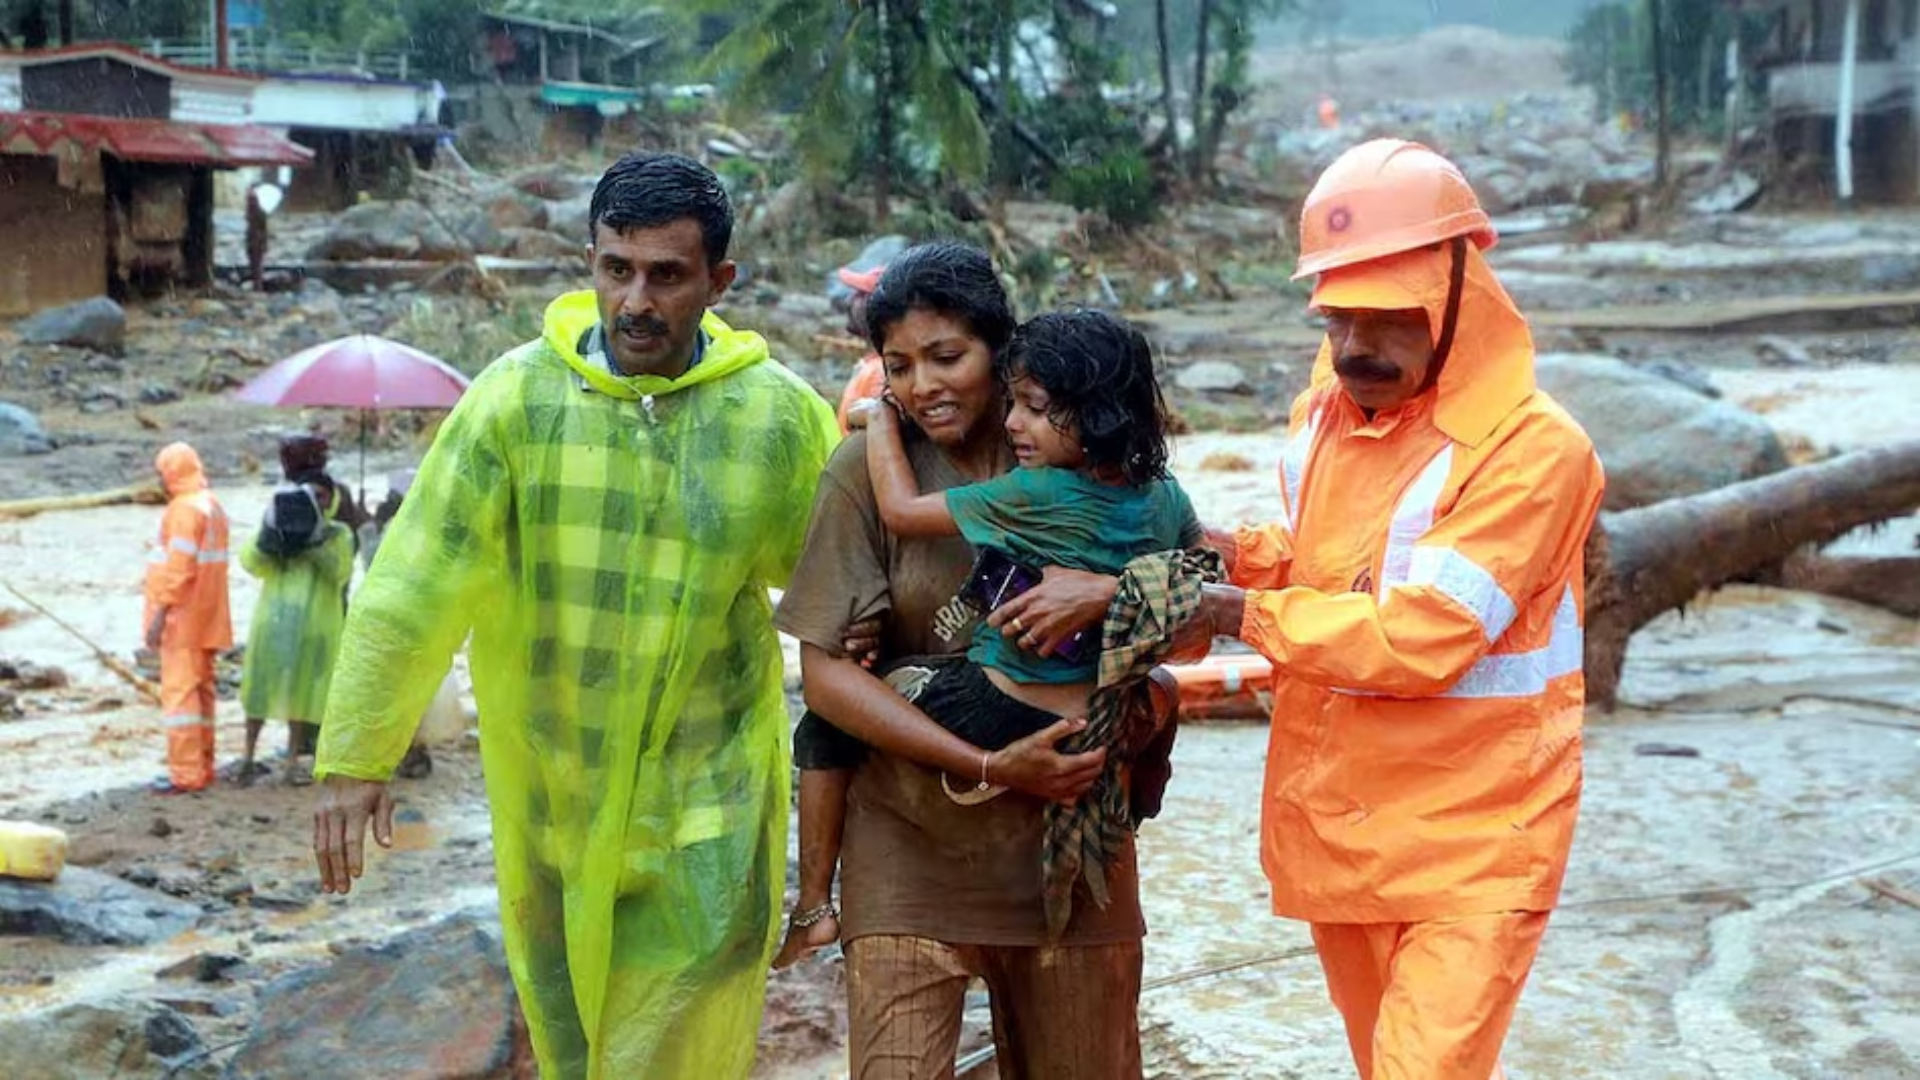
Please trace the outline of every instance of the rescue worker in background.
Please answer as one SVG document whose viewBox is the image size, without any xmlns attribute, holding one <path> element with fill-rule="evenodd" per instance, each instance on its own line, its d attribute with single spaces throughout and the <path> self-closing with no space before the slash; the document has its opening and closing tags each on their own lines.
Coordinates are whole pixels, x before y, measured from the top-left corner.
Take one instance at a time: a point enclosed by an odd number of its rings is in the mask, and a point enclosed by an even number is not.
<svg viewBox="0 0 1920 1080">
<path fill-rule="evenodd" d="M 437 434 L 351 608 L 322 728 L 315 773 L 324 783 L 313 836 L 324 891 L 346 893 L 363 869 L 363 833 L 371 818 L 376 842 L 390 844 L 393 803 L 386 782 L 469 631 L 506 951 L 544 1077 L 745 1078 L 752 1063 L 785 880 L 791 771 L 781 660 L 767 589 L 785 584 L 803 544 L 816 480 L 838 438 L 827 402 L 769 355 L 765 341 L 708 313 L 733 282 L 731 205 L 712 171 L 677 154 L 632 154 L 608 169 L 590 200 L 592 290 L 565 294 L 547 308 L 543 336 L 497 359 L 474 382 Z"/>
<path fill-rule="evenodd" d="M 203 790 L 214 781 L 215 657 L 233 644 L 228 591 L 229 524 L 225 512 L 209 488 L 200 457 L 191 446 L 179 441 L 160 450 L 154 464 L 169 497 L 156 546 L 150 553 L 145 582 L 145 646 L 159 656 L 163 720 L 167 736 L 168 776 L 153 782 L 154 790 L 167 795 Z"/>
<path fill-rule="evenodd" d="M 1231 585 L 1210 586 L 1202 611 L 1216 633 L 1242 638 L 1274 663 L 1275 685 L 1260 848 L 1276 914 L 1308 921 L 1362 1080 L 1483 1080 L 1497 1073 L 1500 1048 L 1564 876 L 1581 788 L 1583 549 L 1601 501 L 1604 476 L 1587 435 L 1536 385 L 1530 329 L 1482 256 L 1496 235 L 1462 173 L 1446 159 L 1419 144 L 1379 139 L 1348 150 L 1320 176 L 1303 207 L 1298 277 L 1318 276 L 1310 303 L 1328 327 L 1309 388 L 1294 404 L 1276 523 L 1211 534 L 1232 565 Z"/>
<path fill-rule="evenodd" d="M 840 430 L 844 435 L 849 429 L 849 415 L 854 405 L 863 400 L 880 398 L 886 387 L 886 375 L 881 357 L 876 351 L 869 351 L 858 362 L 843 391 L 836 413 Z M 852 291 L 848 304 L 846 332 L 862 342 L 868 342 L 867 304 L 886 268 L 884 264 L 865 271 L 856 271 L 842 266 L 837 272 L 840 281 Z"/>
</svg>

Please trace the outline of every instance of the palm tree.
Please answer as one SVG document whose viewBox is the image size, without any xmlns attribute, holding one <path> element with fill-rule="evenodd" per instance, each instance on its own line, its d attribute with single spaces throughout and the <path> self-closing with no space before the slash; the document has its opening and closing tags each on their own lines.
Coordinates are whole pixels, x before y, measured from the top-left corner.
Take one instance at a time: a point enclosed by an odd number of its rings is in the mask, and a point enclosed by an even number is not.
<svg viewBox="0 0 1920 1080">
<path fill-rule="evenodd" d="M 892 194 L 902 176 L 902 142 L 910 137 L 933 149 L 942 172 L 969 179 L 982 176 L 987 158 L 988 136 L 978 98 L 993 93 L 975 85 L 969 69 L 950 53 L 947 36 L 935 30 L 922 0 L 762 0 L 747 5 L 731 0 L 696 0 L 695 10 L 732 16 L 737 21 L 707 62 L 709 69 L 732 78 L 736 104 L 748 107 L 793 107 L 796 142 L 804 162 L 817 179 L 853 175 L 863 149 L 871 155 L 864 167 L 873 184 L 876 219 L 885 224 Z"/>
</svg>

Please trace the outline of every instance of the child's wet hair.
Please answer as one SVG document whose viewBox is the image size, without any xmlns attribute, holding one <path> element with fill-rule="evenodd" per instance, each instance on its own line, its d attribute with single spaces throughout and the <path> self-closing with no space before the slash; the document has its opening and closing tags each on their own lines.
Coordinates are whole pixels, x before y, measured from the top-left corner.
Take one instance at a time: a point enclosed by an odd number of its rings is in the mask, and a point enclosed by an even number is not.
<svg viewBox="0 0 1920 1080">
<path fill-rule="evenodd" d="M 1072 309 L 1041 314 L 1020 325 L 996 360 L 997 372 L 1008 385 L 1020 378 L 1032 379 L 1050 398 L 1049 419 L 1057 429 L 1074 431 L 1091 467 L 1118 468 L 1128 483 L 1139 484 L 1165 478 L 1168 456 L 1166 433 L 1170 417 L 1157 381 L 1151 349 L 1144 335 L 1129 323 L 1108 313 L 1089 309 Z"/>
</svg>

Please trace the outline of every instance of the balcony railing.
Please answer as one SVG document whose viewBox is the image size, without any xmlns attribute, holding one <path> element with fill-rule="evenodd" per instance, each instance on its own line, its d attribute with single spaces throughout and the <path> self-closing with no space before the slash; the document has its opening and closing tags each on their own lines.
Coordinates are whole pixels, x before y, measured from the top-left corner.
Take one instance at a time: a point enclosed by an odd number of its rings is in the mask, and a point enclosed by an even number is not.
<svg viewBox="0 0 1920 1080">
<path fill-rule="evenodd" d="M 294 46 L 275 43 L 256 43 L 237 38 L 229 42 L 227 67 L 238 70 L 263 71 L 349 73 L 404 80 L 409 78 L 410 55 L 400 51 L 376 52 Z M 184 66 L 211 67 L 214 61 L 214 49 L 204 41 L 150 40 L 131 43 L 144 54 Z"/>
</svg>

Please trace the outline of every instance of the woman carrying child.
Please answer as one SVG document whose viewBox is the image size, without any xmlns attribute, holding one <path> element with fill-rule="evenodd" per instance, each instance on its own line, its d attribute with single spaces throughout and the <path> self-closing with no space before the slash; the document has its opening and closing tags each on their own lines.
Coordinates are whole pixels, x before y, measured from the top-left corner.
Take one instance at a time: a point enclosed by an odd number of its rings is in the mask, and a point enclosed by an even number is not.
<svg viewBox="0 0 1920 1080">
<path fill-rule="evenodd" d="M 975 555 L 959 535 L 908 537 L 885 523 L 868 469 L 868 435 L 856 432 L 837 451 L 822 479 L 805 552 L 775 622 L 800 640 L 807 705 L 855 743 L 849 784 L 842 754 L 807 731 L 796 742 L 803 800 L 801 892 L 782 962 L 835 939 L 842 939 L 848 960 L 850 1065 L 857 1079 L 944 1075 L 952 1068 L 968 980 L 979 975 L 988 984 L 1002 1076 L 1106 1080 L 1140 1076 L 1137 1013 L 1144 928 L 1131 838 L 1108 865 L 1109 904 L 1079 903 L 1058 944 L 1046 940 L 1040 856 L 1045 806 L 1079 796 L 1104 767 L 1104 754 L 1062 755 L 1053 744 L 1085 725 L 1073 707 L 1085 693 L 1037 683 L 1037 706 L 1008 695 L 962 657 L 982 616 L 961 597 Z M 993 366 L 1015 330 L 1010 305 L 985 253 L 953 243 L 912 248 L 892 263 L 869 302 L 869 327 L 902 416 L 898 447 L 919 491 L 941 493 L 1005 475 L 1019 462 L 1008 442 L 1006 397 Z M 1044 625 L 1043 649 L 1059 642 L 1061 628 L 1097 626 L 1113 594 L 1112 578 L 1052 568 L 1021 607 L 1030 626 L 1004 628 L 1017 639 Z M 935 722 L 915 702 L 955 664 L 971 668 L 969 714 L 1001 729 L 978 736 L 987 742 L 1042 727 L 999 748 L 970 741 Z M 880 616 L 880 654 L 897 663 L 885 681 L 841 648 L 851 624 Z M 964 806 L 946 793 L 982 782 L 1011 790 L 989 801 Z M 843 834 L 840 865 L 843 914 L 831 905 L 834 841 Z M 1037 429 L 1021 446 L 1032 458 L 1048 435 Z M 1186 539 L 1184 527 L 1165 538 L 1169 546 Z"/>
</svg>

